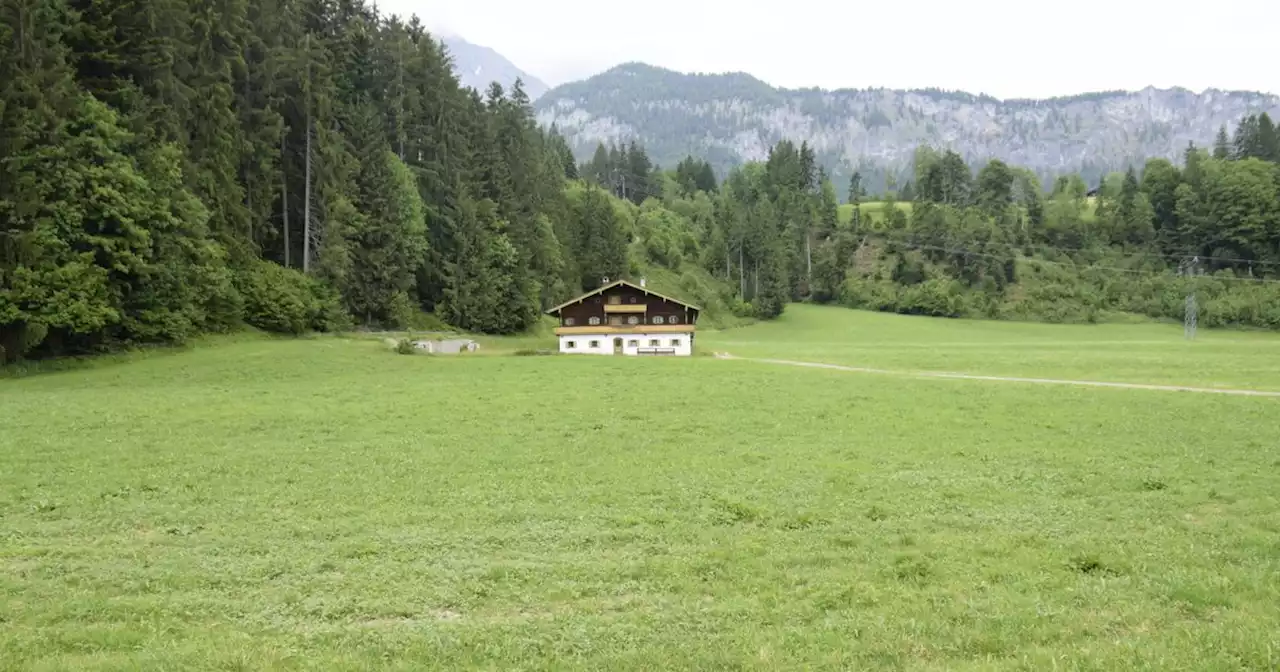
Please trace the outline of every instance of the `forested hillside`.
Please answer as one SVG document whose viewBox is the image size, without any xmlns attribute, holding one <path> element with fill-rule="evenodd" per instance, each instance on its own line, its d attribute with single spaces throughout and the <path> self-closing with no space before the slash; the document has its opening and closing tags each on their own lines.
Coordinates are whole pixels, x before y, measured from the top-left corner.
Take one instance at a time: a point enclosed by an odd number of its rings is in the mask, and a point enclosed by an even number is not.
<svg viewBox="0 0 1280 672">
<path fill-rule="evenodd" d="M 130 343 L 179 342 L 201 332 L 229 330 L 243 323 L 274 331 L 411 326 L 427 311 L 458 328 L 495 333 L 525 330 L 539 318 L 540 310 L 599 282 L 600 277 L 647 272 L 647 223 L 656 218 L 694 237 L 696 228 L 658 203 L 642 210 L 575 182 L 574 161 L 560 136 L 538 129 L 522 87 L 491 87 L 483 96 L 459 86 L 444 48 L 417 22 L 382 17 L 359 0 L 296 0 L 228 2 L 189 0 L 0 0 L 0 361 L 96 351 Z M 683 269 L 674 251 L 654 271 L 658 284 L 708 305 L 708 318 L 730 314 L 719 290 L 695 264 Z"/>
<path fill-rule="evenodd" d="M 598 143 L 636 141 L 647 146 L 654 160 L 669 167 L 688 153 L 708 159 L 720 174 L 747 161 L 764 161 L 771 147 L 783 139 L 807 143 L 842 190 L 853 170 L 859 171 L 870 193 L 882 193 L 895 178 L 899 186 L 910 175 L 914 148 L 923 144 L 955 150 L 975 169 L 993 157 L 1032 170 L 1047 184 L 1061 174 L 1080 174 L 1092 187 L 1103 174 L 1157 158 L 1177 160 L 1189 142 L 1206 142 L 1223 126 L 1255 112 L 1280 113 L 1280 96 L 1245 92 L 1166 90 L 1150 88 L 1135 92 L 1108 92 L 1045 100 L 1006 100 L 942 90 L 779 90 L 746 74 L 684 74 L 635 63 L 620 66 L 591 78 L 557 87 L 537 100 L 539 123 L 558 126 L 581 160 L 589 158 Z"/>
<path fill-rule="evenodd" d="M 731 172 L 712 200 L 714 215 L 701 255 L 705 269 L 737 289 L 762 318 L 778 314 L 787 301 L 835 302 L 857 308 L 938 316 L 1063 321 L 1095 321 L 1127 314 L 1182 320 L 1188 295 L 1195 295 L 1201 324 L 1280 328 L 1280 136 L 1268 114 L 1241 119 L 1233 139 L 1220 133 L 1211 152 L 1189 145 L 1179 166 L 1165 159 L 1150 159 L 1142 169 L 1109 174 L 1094 199 L 1079 175 L 1063 176 L 1043 186 L 1034 172 L 993 159 L 974 174 L 957 152 L 922 147 L 915 150 L 909 186 L 912 201 L 898 202 L 894 191 L 870 213 L 861 204 L 867 193 L 857 172 L 849 182 L 849 217 L 841 217 L 835 187 L 807 143 L 779 142 L 762 162 L 752 162 Z M 655 187 L 643 177 L 650 158 L 641 146 L 599 147 L 582 174 L 628 198 L 641 199 Z M 660 187 L 668 192 L 695 191 L 710 166 L 690 157 Z"/>
</svg>

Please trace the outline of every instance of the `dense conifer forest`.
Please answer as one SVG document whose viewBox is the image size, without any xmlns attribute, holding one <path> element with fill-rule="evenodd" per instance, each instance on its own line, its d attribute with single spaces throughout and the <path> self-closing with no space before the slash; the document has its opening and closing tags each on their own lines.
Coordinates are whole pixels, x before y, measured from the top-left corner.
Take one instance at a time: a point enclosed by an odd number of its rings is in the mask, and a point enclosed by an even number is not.
<svg viewBox="0 0 1280 672">
<path fill-rule="evenodd" d="M 417 21 L 383 17 L 362 2 L 321 0 L 3 0 L 0 27 L 0 359 L 94 352 L 125 344 L 182 341 L 196 334 L 228 330 L 245 323 L 267 330 L 293 333 L 363 326 L 398 329 L 415 325 L 428 313 L 456 328 L 503 334 L 529 329 L 543 309 L 608 277 L 643 271 L 644 255 L 633 264 L 627 252 L 645 249 L 645 218 L 673 219 L 626 206 L 599 189 L 572 182 L 577 167 L 559 134 L 535 127 L 528 99 L 519 84 L 508 92 L 495 85 L 482 94 L 458 85 L 446 51 Z M 684 289 L 716 308 L 718 301 L 704 274 Z M 669 282 L 681 282 L 676 251 L 664 251 Z"/>
<path fill-rule="evenodd" d="M 664 171 L 634 142 L 601 148 L 580 167 L 555 127 L 539 128 L 523 88 L 491 86 L 483 93 L 458 85 L 447 50 L 417 21 L 381 16 L 369 4 L 346 0 L 0 0 L 0 361 L 96 352 L 139 343 L 180 343 L 200 333 L 232 330 L 244 324 L 284 333 L 353 328 L 402 329 L 434 324 L 500 335 L 528 330 L 544 309 L 610 278 L 651 274 L 659 284 L 705 306 L 710 324 L 777 317 L 789 301 L 837 302 L 853 307 L 932 315 L 1071 321 L 1104 320 L 1111 312 L 1180 318 L 1185 294 L 1197 291 L 1207 324 L 1280 327 L 1280 141 L 1267 115 L 1245 118 L 1232 138 L 1225 128 L 1210 151 L 1188 147 L 1184 166 L 1160 160 L 1106 179 L 1095 199 L 1079 177 L 1042 185 L 1033 173 L 992 160 L 975 175 L 956 153 L 918 149 L 913 180 L 878 195 L 874 212 L 855 172 L 844 208 L 810 147 L 782 141 L 767 158 L 717 177 L 706 157 L 689 157 Z"/>
</svg>

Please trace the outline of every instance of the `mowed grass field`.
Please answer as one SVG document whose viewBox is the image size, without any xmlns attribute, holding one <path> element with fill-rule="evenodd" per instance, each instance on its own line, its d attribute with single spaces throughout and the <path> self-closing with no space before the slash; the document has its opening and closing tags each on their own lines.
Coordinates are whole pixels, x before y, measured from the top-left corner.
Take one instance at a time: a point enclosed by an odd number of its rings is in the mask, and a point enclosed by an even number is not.
<svg viewBox="0 0 1280 672">
<path fill-rule="evenodd" d="M 320 338 L 308 340 L 242 340 L 81 370 L 0 382 L 0 669 L 73 670 L 226 669 L 633 669 L 1275 670 L 1280 653 L 1280 399 L 869 375 L 700 357 L 677 359 L 394 355 L 375 341 Z M 1279 386 L 1276 338 L 1238 333 L 1207 334 L 1189 345 L 1169 326 L 1063 327 L 928 320 L 791 306 L 782 322 L 699 336 L 700 350 L 907 367 L 1093 375 L 1124 362 L 1124 379 L 1210 381 Z"/>
<path fill-rule="evenodd" d="M 806 305 L 790 305 L 780 320 L 698 336 L 698 345 L 704 350 L 727 352 L 738 356 L 782 359 L 876 368 L 905 373 L 921 371 L 1223 388 L 1280 391 L 1280 335 L 1258 331 L 1198 330 L 1195 341 L 1186 341 L 1182 325 L 1154 323 L 1085 325 L 1059 325 L 972 320 L 947 320 Z"/>
</svg>

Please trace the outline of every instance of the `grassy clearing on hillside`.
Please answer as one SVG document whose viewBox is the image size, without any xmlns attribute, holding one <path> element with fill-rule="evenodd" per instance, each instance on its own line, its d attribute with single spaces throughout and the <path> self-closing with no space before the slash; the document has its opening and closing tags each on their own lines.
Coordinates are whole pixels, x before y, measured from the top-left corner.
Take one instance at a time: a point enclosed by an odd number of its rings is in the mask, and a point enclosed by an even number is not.
<svg viewBox="0 0 1280 672">
<path fill-rule="evenodd" d="M 881 201 L 873 201 L 860 204 L 864 216 L 869 217 L 876 221 L 882 221 L 885 203 Z M 1087 199 L 1081 219 L 1085 222 L 1090 223 L 1097 221 L 1097 200 L 1094 196 Z M 852 205 L 847 203 L 839 205 L 838 212 L 838 220 L 843 223 L 849 223 L 852 218 Z M 898 202 L 896 205 L 909 219 L 913 212 L 913 202 Z"/>
<path fill-rule="evenodd" d="M 869 217 L 876 221 L 882 221 L 885 204 L 886 203 L 879 201 L 861 203 L 861 210 L 864 217 Z M 853 206 L 848 203 L 839 205 L 838 212 L 838 220 L 843 223 L 849 223 L 852 218 Z M 899 209 L 909 218 L 912 214 L 913 204 L 910 202 L 898 202 L 895 206 Z"/>
<path fill-rule="evenodd" d="M 1280 417 L 1273 399 L 892 378 L 694 358 L 397 356 L 375 341 L 326 339 L 244 340 L 121 364 L 0 382 L 0 668 L 7 669 L 858 669 L 1275 669 L 1280 659 Z M 1130 339 L 1141 353 L 1160 326 L 1079 338 L 1075 328 L 897 319 L 875 325 L 885 353 L 894 339 L 922 356 L 1011 363 L 999 353 L 1044 351 L 1072 369 L 1095 348 L 1064 345 Z M 699 347 L 754 341 L 760 351 L 821 354 L 823 337 L 840 353 L 862 355 L 817 332 L 883 316 L 792 306 L 784 322 L 700 336 Z M 1195 369 L 1223 365 L 1213 339 L 1250 341 L 1261 362 L 1274 362 L 1272 339 L 1233 333 L 1190 345 L 1179 359 Z"/>
</svg>

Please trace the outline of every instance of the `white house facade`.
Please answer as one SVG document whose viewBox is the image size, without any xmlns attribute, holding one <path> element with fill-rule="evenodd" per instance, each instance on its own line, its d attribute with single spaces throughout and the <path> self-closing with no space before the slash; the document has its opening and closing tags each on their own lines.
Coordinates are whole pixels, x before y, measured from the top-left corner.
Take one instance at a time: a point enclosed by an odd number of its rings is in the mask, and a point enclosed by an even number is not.
<svg viewBox="0 0 1280 672">
<path fill-rule="evenodd" d="M 610 283 L 606 279 L 600 288 L 546 311 L 561 322 L 556 329 L 560 352 L 566 354 L 627 355 L 660 355 L 689 356 L 693 353 L 699 307 L 650 291 L 643 280 L 636 284 L 621 280 Z"/>
<path fill-rule="evenodd" d="M 558 336 L 560 352 L 565 354 L 640 355 L 646 354 L 686 356 L 692 355 L 694 332 L 684 332 L 656 333 L 633 333 L 567 334 Z"/>
</svg>

